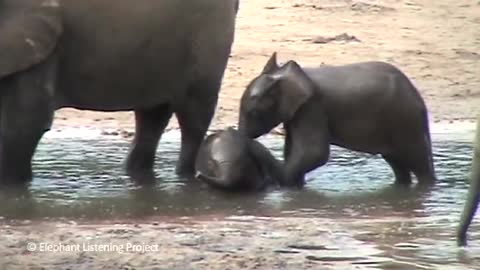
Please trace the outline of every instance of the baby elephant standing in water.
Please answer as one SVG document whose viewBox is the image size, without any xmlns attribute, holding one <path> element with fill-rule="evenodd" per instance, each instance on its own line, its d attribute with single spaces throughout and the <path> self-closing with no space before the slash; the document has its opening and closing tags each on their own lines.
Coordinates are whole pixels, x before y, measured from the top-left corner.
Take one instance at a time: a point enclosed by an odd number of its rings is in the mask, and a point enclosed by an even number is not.
<svg viewBox="0 0 480 270">
<path fill-rule="evenodd" d="M 435 179 L 427 112 L 426 106 L 420 94 L 405 74 L 392 65 L 382 62 L 367 62 L 336 66 L 323 66 L 311 68 L 302 68 L 294 61 L 289 61 L 282 66 L 277 65 L 275 52 L 259 76 L 253 79 L 242 96 L 240 108 L 239 130 L 251 138 L 255 138 L 267 133 L 277 125 L 283 122 L 286 132 L 284 151 L 284 175 L 287 186 L 303 186 L 305 173 L 325 164 L 329 158 L 331 144 L 358 151 L 374 154 L 380 154 L 391 167 L 397 183 L 411 184 L 411 171 L 415 174 L 420 184 L 433 184 Z"/>
<path fill-rule="evenodd" d="M 281 166 L 280 162 L 260 143 L 255 140 L 249 138 L 232 128 L 231 128 L 212 134 L 206 137 L 201 146 L 196 161 L 196 177 L 204 181 L 211 186 L 228 191 L 255 191 L 262 190 L 269 186 L 282 183 Z"/>
</svg>

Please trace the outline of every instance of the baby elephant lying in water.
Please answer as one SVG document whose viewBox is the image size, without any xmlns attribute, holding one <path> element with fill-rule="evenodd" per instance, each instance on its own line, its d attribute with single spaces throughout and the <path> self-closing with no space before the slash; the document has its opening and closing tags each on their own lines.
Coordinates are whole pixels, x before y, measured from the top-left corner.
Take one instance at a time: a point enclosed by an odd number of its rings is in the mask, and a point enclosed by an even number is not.
<svg viewBox="0 0 480 270">
<path fill-rule="evenodd" d="M 228 191 L 253 191 L 262 190 L 269 186 L 282 183 L 281 168 L 280 162 L 260 143 L 255 140 L 249 138 L 232 128 L 231 128 L 212 134 L 206 137 L 201 146 L 196 161 L 196 177 L 204 181 L 211 186 Z"/>
</svg>

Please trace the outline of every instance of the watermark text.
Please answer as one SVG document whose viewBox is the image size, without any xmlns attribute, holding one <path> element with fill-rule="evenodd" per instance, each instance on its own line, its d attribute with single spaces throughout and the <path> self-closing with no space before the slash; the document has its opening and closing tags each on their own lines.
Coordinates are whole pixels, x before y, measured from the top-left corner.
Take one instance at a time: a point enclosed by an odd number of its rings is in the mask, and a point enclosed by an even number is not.
<svg viewBox="0 0 480 270">
<path fill-rule="evenodd" d="M 99 252 L 136 253 L 159 252 L 159 244 L 135 243 L 105 243 L 101 244 L 97 243 L 90 243 L 86 242 L 82 243 L 67 243 L 69 244 L 58 242 L 59 243 L 49 242 L 29 242 L 26 247 L 27 251 L 32 252 Z"/>
</svg>

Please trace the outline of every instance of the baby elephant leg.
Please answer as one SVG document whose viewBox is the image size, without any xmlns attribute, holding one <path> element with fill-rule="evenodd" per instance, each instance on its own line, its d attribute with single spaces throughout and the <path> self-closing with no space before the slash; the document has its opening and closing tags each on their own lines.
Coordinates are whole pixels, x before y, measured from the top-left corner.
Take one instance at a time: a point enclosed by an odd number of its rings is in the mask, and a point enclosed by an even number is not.
<svg viewBox="0 0 480 270">
<path fill-rule="evenodd" d="M 429 134 L 419 133 L 413 133 L 398 139 L 399 143 L 394 147 L 391 155 L 384 156 L 384 158 L 391 166 L 395 174 L 396 182 L 404 184 L 411 184 L 411 172 L 415 175 L 419 184 L 422 185 L 431 185 L 435 183 L 435 177 L 430 142 Z M 403 143 L 407 140 L 408 144 Z"/>
<path fill-rule="evenodd" d="M 309 128 L 306 124 L 295 129 L 287 126 L 287 134 L 284 152 L 285 158 L 284 173 L 285 181 L 285 185 L 292 186 L 303 187 L 305 183 L 305 174 L 315 169 L 324 165 L 328 161 L 330 152 L 330 145 L 328 139 L 328 134 L 326 128 L 319 126 L 315 128 Z"/>
<path fill-rule="evenodd" d="M 394 173 L 395 179 L 395 183 L 398 184 L 405 185 L 409 185 L 412 183 L 411 174 L 408 168 L 400 158 L 396 158 L 392 156 L 384 155 L 382 156 L 384 160 L 389 164 L 392 169 Z"/>
<path fill-rule="evenodd" d="M 418 139 L 416 143 L 411 146 L 409 153 L 409 166 L 411 170 L 415 175 L 418 181 L 419 185 L 427 186 L 431 186 L 436 182 L 436 178 L 434 169 L 433 156 L 429 140 L 426 143 L 423 139 Z"/>
</svg>

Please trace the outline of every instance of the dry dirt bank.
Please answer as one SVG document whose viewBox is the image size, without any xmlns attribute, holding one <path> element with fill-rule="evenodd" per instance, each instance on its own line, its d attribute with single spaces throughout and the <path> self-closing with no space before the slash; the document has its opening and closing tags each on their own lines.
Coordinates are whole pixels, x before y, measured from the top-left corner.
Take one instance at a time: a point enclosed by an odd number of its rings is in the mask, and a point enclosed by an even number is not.
<svg viewBox="0 0 480 270">
<path fill-rule="evenodd" d="M 453 121 L 474 119 L 480 103 L 480 4 L 470 0 L 407 0 L 403 1 L 389 0 L 372 1 L 330 0 L 321 1 L 311 0 L 241 0 L 234 46 L 225 76 L 216 114 L 212 125 L 214 129 L 236 124 L 239 100 L 246 85 L 260 70 L 273 51 L 278 51 L 280 61 L 284 62 L 289 59 L 295 59 L 303 65 L 340 64 L 368 60 L 382 60 L 398 65 L 414 81 L 427 103 L 432 121 Z M 133 129 L 132 113 L 101 113 L 63 109 L 56 114 L 55 127 L 61 127 L 67 125 L 129 129 Z M 330 42 L 329 38 L 344 34 L 355 37 L 354 41 L 344 37 Z M 169 127 L 175 127 L 177 122 L 173 120 Z"/>
</svg>

